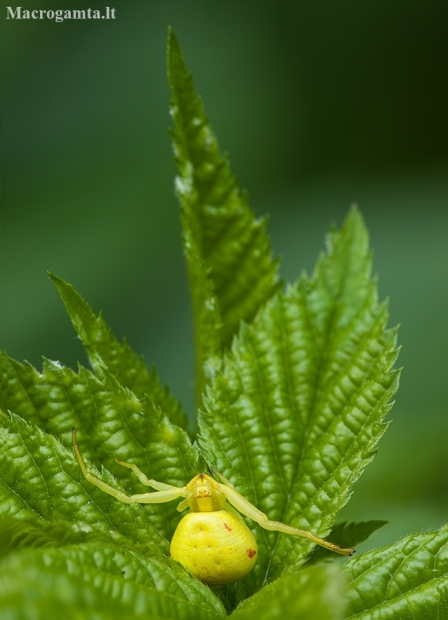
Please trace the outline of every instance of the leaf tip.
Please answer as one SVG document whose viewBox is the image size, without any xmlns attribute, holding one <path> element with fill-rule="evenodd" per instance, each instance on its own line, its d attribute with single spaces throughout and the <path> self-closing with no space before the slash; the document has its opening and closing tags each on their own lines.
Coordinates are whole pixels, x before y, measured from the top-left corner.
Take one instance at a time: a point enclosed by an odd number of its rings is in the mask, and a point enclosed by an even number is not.
<svg viewBox="0 0 448 620">
<path fill-rule="evenodd" d="M 62 278 L 61 278 L 53 273 L 49 270 L 47 270 L 47 275 L 54 284 L 57 285 L 57 284 L 62 282 L 63 281 Z"/>
<path fill-rule="evenodd" d="M 56 275 L 48 270 L 47 269 L 47 274 L 48 276 L 51 280 L 58 290 L 60 292 L 65 288 L 70 286 L 64 279 L 59 276 Z"/>
<path fill-rule="evenodd" d="M 352 202 L 344 223 L 344 225 L 351 226 L 355 226 L 363 228 L 367 233 L 367 228 L 359 206 L 356 202 Z"/>
<path fill-rule="evenodd" d="M 167 69 L 169 82 L 171 83 L 174 70 L 176 62 L 184 66 L 185 64 L 181 47 L 177 37 L 174 32 L 171 26 L 168 27 L 167 44 Z"/>
</svg>

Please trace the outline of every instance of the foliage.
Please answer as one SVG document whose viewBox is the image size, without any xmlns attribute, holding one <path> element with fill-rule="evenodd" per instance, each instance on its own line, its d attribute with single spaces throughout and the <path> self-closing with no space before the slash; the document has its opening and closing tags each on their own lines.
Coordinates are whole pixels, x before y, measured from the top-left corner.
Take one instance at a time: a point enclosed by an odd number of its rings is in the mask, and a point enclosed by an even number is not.
<svg viewBox="0 0 448 620">
<path fill-rule="evenodd" d="M 50 274 L 88 355 L 92 370 L 80 367 L 77 372 L 45 359 L 41 371 L 0 354 L 0 417 L 0 607 L 3 618 L 82 617 L 223 618 L 232 613 L 235 619 L 292 617 L 335 620 L 345 618 L 427 618 L 446 613 L 447 530 L 410 536 L 385 549 L 375 550 L 350 560 L 341 568 L 327 552 L 314 551 L 310 541 L 264 530 L 246 520 L 258 542 L 259 558 L 254 570 L 243 581 L 211 590 L 169 557 L 169 541 L 180 519 L 175 503 L 146 506 L 122 504 L 86 481 L 72 452 L 70 434 L 74 426 L 90 471 L 128 493 L 141 492 L 141 485 L 128 469 L 115 465 L 113 458 L 135 463 L 156 480 L 183 487 L 200 469 L 216 468 L 269 517 L 326 537 L 333 530 L 334 541 L 349 546 L 362 541 L 385 522 L 334 525 L 339 512 L 349 499 L 353 485 L 374 456 L 377 444 L 388 426 L 384 421 L 398 384 L 396 329 L 387 329 L 387 304 L 378 302 L 376 280 L 371 278 L 371 257 L 365 225 L 357 209 L 351 210 L 340 231 L 332 230 L 311 277 L 305 274 L 283 291 L 263 219 L 256 219 L 218 147 L 174 35 L 169 32 L 168 71 L 172 93 L 173 143 L 179 174 L 176 185 L 181 207 L 184 247 L 193 302 L 197 356 L 197 432 L 190 431 L 182 407 L 126 342 L 118 342 L 104 321 L 67 282 Z"/>
</svg>

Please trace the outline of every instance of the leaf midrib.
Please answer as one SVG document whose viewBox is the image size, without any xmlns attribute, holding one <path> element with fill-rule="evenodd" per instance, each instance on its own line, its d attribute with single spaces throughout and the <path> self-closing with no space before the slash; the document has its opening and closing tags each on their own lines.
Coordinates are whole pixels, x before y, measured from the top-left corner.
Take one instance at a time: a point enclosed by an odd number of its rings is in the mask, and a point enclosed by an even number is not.
<svg viewBox="0 0 448 620">
<path fill-rule="evenodd" d="M 300 456 L 296 463 L 294 476 L 292 476 L 290 485 L 287 487 L 288 489 L 282 514 L 282 520 L 284 520 L 286 514 L 289 509 L 291 502 L 293 489 L 297 482 L 305 457 L 303 453 L 303 449 L 306 444 L 306 440 L 315 410 L 317 399 L 318 386 L 320 378 L 323 373 L 323 368 L 325 357 L 326 344 L 330 341 L 332 332 L 331 327 L 333 323 L 336 310 L 336 306 L 334 303 L 330 316 L 323 343 L 320 352 L 316 377 L 313 387 L 313 398 L 311 404 L 307 421 L 304 425 L 304 429 L 299 453 Z M 269 581 L 271 565 L 280 539 L 280 533 L 276 533 L 275 541 L 270 556 L 263 583 L 263 587 Z M 305 299 L 303 305 L 305 309 L 311 334 L 314 331 L 307 304 Z M 283 352 L 287 347 L 282 346 Z M 286 342 L 283 338 L 282 345 Z M 283 333 L 283 324 L 281 328 Z"/>
</svg>

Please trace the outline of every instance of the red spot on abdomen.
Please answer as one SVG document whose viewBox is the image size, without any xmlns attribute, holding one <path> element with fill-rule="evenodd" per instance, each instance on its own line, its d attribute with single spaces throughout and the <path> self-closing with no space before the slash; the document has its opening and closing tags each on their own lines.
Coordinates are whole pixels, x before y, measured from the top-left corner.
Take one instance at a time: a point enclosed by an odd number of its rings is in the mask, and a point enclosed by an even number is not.
<svg viewBox="0 0 448 620">
<path fill-rule="evenodd" d="M 229 527 L 227 523 L 224 523 L 224 527 L 229 531 L 232 531 L 232 528 Z"/>
<path fill-rule="evenodd" d="M 249 558 L 253 558 L 256 554 L 257 553 L 254 549 L 248 548 L 247 550 L 246 548 L 246 553 Z"/>
</svg>

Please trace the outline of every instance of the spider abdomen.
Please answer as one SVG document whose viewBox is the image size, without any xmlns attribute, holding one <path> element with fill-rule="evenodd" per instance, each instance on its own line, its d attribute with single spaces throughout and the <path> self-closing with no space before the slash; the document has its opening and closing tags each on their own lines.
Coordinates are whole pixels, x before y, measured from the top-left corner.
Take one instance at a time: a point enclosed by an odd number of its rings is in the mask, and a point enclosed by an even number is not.
<svg viewBox="0 0 448 620">
<path fill-rule="evenodd" d="M 222 585 L 234 582 L 245 576 L 253 567 L 256 561 L 258 551 L 255 538 L 242 520 L 226 510 L 209 512 L 190 512 L 181 520 L 173 536 L 171 543 L 171 557 L 179 562 L 202 581 L 210 585 Z"/>
</svg>

